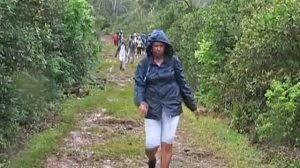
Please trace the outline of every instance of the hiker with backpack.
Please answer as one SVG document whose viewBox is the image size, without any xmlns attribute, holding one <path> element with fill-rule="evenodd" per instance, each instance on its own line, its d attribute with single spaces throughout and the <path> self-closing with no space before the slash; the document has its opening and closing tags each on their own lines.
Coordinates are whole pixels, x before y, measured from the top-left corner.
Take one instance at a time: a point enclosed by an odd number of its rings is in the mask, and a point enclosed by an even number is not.
<svg viewBox="0 0 300 168">
<path fill-rule="evenodd" d="M 155 168 L 156 162 L 156 153 L 159 147 L 161 147 L 161 156 L 160 160 L 161 164 L 161 168 L 169 168 L 172 155 L 172 146 L 182 110 L 182 100 L 190 110 L 194 112 L 197 118 L 198 117 L 205 114 L 205 108 L 198 108 L 192 91 L 186 81 L 182 65 L 178 57 L 173 55 L 173 48 L 166 35 L 162 30 L 154 30 L 148 40 L 146 50 L 147 56 L 140 61 L 136 70 L 135 77 L 135 103 L 142 118 L 144 117 L 146 138 L 146 145 L 145 154 L 147 155 L 149 168 Z"/>
<path fill-rule="evenodd" d="M 120 70 L 123 71 L 125 70 L 125 67 L 127 59 L 127 49 L 126 45 L 124 41 L 121 41 L 119 46 L 118 46 L 115 56 L 116 58 L 117 56 L 120 62 Z"/>
<path fill-rule="evenodd" d="M 142 40 L 140 36 L 138 36 L 137 41 L 137 48 L 136 46 L 137 50 L 137 56 L 141 56 L 142 54 L 142 50 L 143 44 Z"/>
</svg>

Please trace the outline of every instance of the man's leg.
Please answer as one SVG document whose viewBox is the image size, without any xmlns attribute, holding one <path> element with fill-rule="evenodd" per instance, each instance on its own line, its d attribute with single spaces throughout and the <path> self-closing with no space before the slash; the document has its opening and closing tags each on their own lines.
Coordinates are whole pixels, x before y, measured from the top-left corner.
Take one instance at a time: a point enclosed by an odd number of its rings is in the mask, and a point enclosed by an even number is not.
<svg viewBox="0 0 300 168">
<path fill-rule="evenodd" d="M 161 168 L 169 168 L 170 162 L 171 162 L 172 154 L 172 144 L 168 144 L 163 142 L 161 144 Z"/>
<path fill-rule="evenodd" d="M 161 121 L 159 120 L 149 119 L 145 119 L 145 124 L 146 142 L 146 148 L 145 153 L 149 160 L 148 162 L 149 168 L 155 168 L 156 160 L 156 153 L 160 145 L 161 139 Z"/>
<path fill-rule="evenodd" d="M 135 51 L 133 50 L 131 54 L 131 64 L 133 64 L 134 63 Z"/>
<path fill-rule="evenodd" d="M 179 121 L 180 116 L 177 116 L 173 117 L 167 116 L 165 112 L 163 112 L 162 117 L 162 133 L 161 152 L 161 168 L 169 168 L 172 156 L 172 146 L 175 136 L 177 128 Z"/>
<path fill-rule="evenodd" d="M 125 57 L 124 60 L 122 62 L 122 66 L 123 72 L 126 68 L 125 63 Z"/>
</svg>

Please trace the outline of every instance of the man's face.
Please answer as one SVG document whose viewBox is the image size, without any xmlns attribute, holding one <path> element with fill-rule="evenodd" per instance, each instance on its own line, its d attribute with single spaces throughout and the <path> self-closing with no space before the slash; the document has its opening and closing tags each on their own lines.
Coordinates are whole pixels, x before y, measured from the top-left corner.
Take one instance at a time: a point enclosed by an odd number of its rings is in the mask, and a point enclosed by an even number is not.
<svg viewBox="0 0 300 168">
<path fill-rule="evenodd" d="M 160 42 L 154 42 L 152 46 L 152 52 L 154 56 L 164 56 L 165 50 L 166 47 L 164 43 Z"/>
</svg>

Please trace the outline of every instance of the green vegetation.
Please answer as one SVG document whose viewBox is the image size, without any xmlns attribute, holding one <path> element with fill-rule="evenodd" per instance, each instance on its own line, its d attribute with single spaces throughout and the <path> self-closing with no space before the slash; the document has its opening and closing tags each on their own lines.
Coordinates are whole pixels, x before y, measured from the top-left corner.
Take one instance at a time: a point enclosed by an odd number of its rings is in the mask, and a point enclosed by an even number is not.
<svg viewBox="0 0 300 168">
<path fill-rule="evenodd" d="M 18 154 L 18 156 L 12 159 L 9 167 L 14 168 L 20 167 L 24 168 L 39 167 L 43 167 L 43 162 L 46 156 L 52 152 L 57 148 L 64 137 L 69 134 L 71 130 L 75 129 L 79 120 L 77 117 L 78 112 L 83 112 L 87 113 L 97 108 L 101 107 L 102 103 L 108 102 L 105 95 L 109 92 L 103 92 L 100 90 L 94 90 L 94 95 L 86 98 L 80 99 L 71 99 L 67 101 L 63 104 L 63 110 L 59 116 L 60 122 L 58 125 L 53 128 L 36 135 L 28 142 L 25 148 L 22 152 Z M 118 90 L 115 90 L 116 94 L 118 94 Z M 112 89 L 108 89 L 107 91 L 112 91 Z M 107 101 L 100 101 L 105 100 Z"/>
<path fill-rule="evenodd" d="M 4 152 L 14 143 L 16 139 L 20 139 L 21 133 L 23 128 L 31 128 L 27 132 L 41 129 L 44 121 L 55 117 L 59 109 L 59 101 L 62 97 L 62 89 L 75 85 L 83 84 L 89 70 L 93 65 L 96 60 L 100 48 L 96 35 L 96 30 L 92 13 L 91 6 L 83 0 L 70 0 L 66 1 L 50 0 L 34 1 L 6 0 L 0 2 L 1 13 L 0 14 L 0 22 L 6 24 L 1 24 L 0 47 L 0 74 L 1 78 L 0 85 L 0 153 Z"/>
<path fill-rule="evenodd" d="M 128 118 L 139 118 L 134 105 L 132 95 L 134 89 L 130 86 L 126 86 L 122 88 L 115 84 L 108 84 L 105 90 L 95 89 L 91 89 L 91 96 L 81 99 L 72 98 L 64 102 L 62 106 L 63 111 L 59 114 L 58 118 L 60 122 L 55 127 L 37 134 L 33 137 L 30 140 L 26 145 L 23 151 L 16 156 L 13 156 L 10 161 L 9 167 L 14 168 L 20 168 L 43 167 L 43 163 L 46 157 L 58 148 L 61 144 L 62 139 L 69 134 L 69 132 L 76 128 L 79 121 L 78 114 L 80 113 L 84 115 L 94 111 L 94 110 L 99 108 L 108 110 L 106 113 L 117 117 Z M 100 72 L 93 75 L 102 76 L 101 72 L 107 72 L 111 66 L 117 65 L 117 60 L 112 61 L 111 59 L 104 59 L 102 63 L 99 66 Z M 105 53 L 113 51 L 112 45 L 105 46 Z M 114 75 L 118 75 L 118 68 L 114 67 L 112 72 Z M 126 73 L 130 74 L 133 73 L 134 67 L 132 66 Z M 101 129 L 96 128 L 92 131 L 97 131 L 101 132 Z M 123 143 L 127 143 L 126 138 L 125 138 Z M 95 151 L 97 151 L 97 147 L 95 147 Z M 126 146 L 122 149 L 126 150 Z M 127 150 L 132 151 L 132 148 Z M 107 150 L 113 150 L 112 148 Z M 119 140 L 120 144 L 121 140 Z"/>
<path fill-rule="evenodd" d="M 286 167 L 286 162 L 279 160 L 285 158 L 282 156 L 275 157 L 268 160 L 265 159 L 268 154 L 255 147 L 250 145 L 248 138 L 243 135 L 236 132 L 231 129 L 220 119 L 205 117 L 195 121 L 193 114 L 186 112 L 184 115 L 187 120 L 184 125 L 184 129 L 190 132 L 193 132 L 194 141 L 193 145 L 208 149 L 206 150 L 212 151 L 219 157 L 224 158 L 228 163 L 229 167 L 234 168 L 250 168 L 254 167 L 261 168 L 269 168 Z"/>
<path fill-rule="evenodd" d="M 248 2 L 243 0 L 235 1 L 224 1 L 218 0 L 203 4 L 190 0 L 186 1 L 171 2 L 163 9 L 156 8 L 160 13 L 156 27 L 161 27 L 166 30 L 174 43 L 175 48 L 185 67 L 187 76 L 191 85 L 195 88 L 199 101 L 207 107 L 216 111 L 226 114 L 231 120 L 231 124 L 238 132 L 250 134 L 253 142 L 271 142 L 275 144 L 287 144 L 294 147 L 299 147 L 299 130 L 296 126 L 299 122 L 299 109 L 300 109 L 298 88 L 299 82 L 299 49 L 298 36 L 300 32 L 296 30 L 300 25 L 300 17 L 298 8 L 299 2 L 293 0 Z"/>
</svg>

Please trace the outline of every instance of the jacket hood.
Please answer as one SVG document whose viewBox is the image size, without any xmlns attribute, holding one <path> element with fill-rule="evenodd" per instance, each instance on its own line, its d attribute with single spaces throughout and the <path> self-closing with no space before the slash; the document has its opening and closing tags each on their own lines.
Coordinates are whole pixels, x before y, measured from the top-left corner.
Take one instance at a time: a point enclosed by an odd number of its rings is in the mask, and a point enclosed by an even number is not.
<svg viewBox="0 0 300 168">
<path fill-rule="evenodd" d="M 147 45 L 146 50 L 148 58 L 150 55 L 152 58 L 152 51 L 151 53 L 152 46 L 154 42 L 161 42 L 166 44 L 166 56 L 171 57 L 173 56 L 173 47 L 170 42 L 167 36 L 164 31 L 160 29 L 157 29 L 153 31 L 147 41 Z"/>
</svg>

